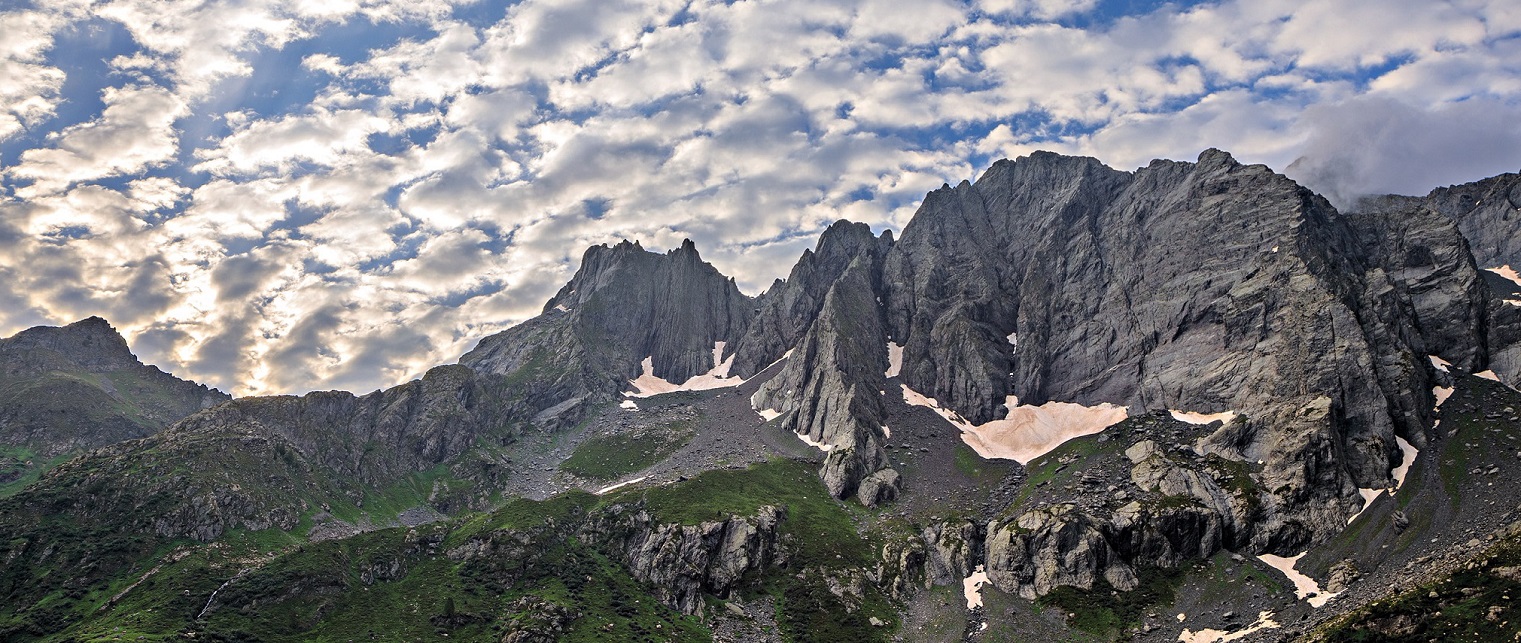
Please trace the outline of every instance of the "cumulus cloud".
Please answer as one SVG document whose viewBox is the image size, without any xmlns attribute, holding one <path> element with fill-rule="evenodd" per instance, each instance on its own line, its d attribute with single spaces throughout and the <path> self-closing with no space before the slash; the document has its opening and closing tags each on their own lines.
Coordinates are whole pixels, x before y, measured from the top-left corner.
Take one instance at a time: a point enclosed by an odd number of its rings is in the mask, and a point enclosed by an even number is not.
<svg viewBox="0 0 1521 643">
<path fill-rule="evenodd" d="M 0 105 L 6 106 L 0 113 L 0 142 L 5 139 L 53 114 L 55 110 L 65 74 L 59 69 L 47 64 L 45 55 L 53 44 L 52 32 L 61 22 L 56 16 L 33 11 L 0 14 L 0 32 L 7 36 L 0 44 Z"/>
<path fill-rule="evenodd" d="M 21 156 L 21 162 L 8 172 L 10 176 L 33 181 L 22 196 L 39 196 L 56 192 L 74 183 L 138 172 L 164 163 L 177 153 L 178 134 L 173 123 L 187 112 L 188 106 L 170 91 L 156 86 L 105 88 L 100 96 L 105 108 L 98 119 L 68 128 L 59 133 L 56 146 L 27 150 Z"/>
<path fill-rule="evenodd" d="M 585 245 L 637 238 L 648 248 L 670 248 L 692 237 L 707 257 L 753 295 L 781 276 L 823 227 L 840 217 L 869 222 L 878 230 L 904 226 L 926 191 L 971 177 L 996 158 L 1045 149 L 1092 155 L 1126 170 L 1160 157 L 1191 159 L 1207 146 L 1229 149 L 1240 159 L 1283 168 L 1340 198 L 1370 191 L 1410 192 L 1514 169 L 1521 74 L 1521 12 L 1498 0 L 1449 3 L 1262 0 L 1155 6 L 1126 13 L 1094 0 L 857 0 L 742 2 L 527 0 L 505 7 L 494 21 L 453 9 L 469 0 L 172 0 L 61 1 L 0 16 L 0 240 L 0 334 L 97 313 L 112 319 L 150 362 L 241 394 L 387 386 L 454 359 L 481 337 L 527 318 L 571 275 Z M 99 70 L 55 52 L 55 35 L 89 21 L 126 33 Z"/>
</svg>

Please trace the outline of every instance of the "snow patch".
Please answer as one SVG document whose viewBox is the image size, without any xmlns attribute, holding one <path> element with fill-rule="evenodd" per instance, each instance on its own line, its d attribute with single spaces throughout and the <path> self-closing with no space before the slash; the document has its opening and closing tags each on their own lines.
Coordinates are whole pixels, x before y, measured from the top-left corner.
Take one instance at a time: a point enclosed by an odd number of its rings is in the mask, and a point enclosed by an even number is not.
<svg viewBox="0 0 1521 643">
<path fill-rule="evenodd" d="M 1446 400 L 1451 396 L 1454 391 L 1454 387 L 1435 387 L 1432 389 L 1435 400 L 1435 404 L 1434 409 L 1439 409 Z"/>
<path fill-rule="evenodd" d="M 833 449 L 835 445 L 826 444 L 822 442 L 813 440 L 810 436 L 804 433 L 796 433 L 800 440 L 812 447 L 817 448 L 826 453 L 829 453 Z"/>
<path fill-rule="evenodd" d="M 1412 465 L 1418 453 L 1417 449 L 1402 437 L 1395 436 L 1397 443 L 1402 453 L 1402 463 L 1391 471 L 1391 475 L 1395 482 L 1395 490 L 1401 488 Z"/>
<path fill-rule="evenodd" d="M 1272 620 L 1273 612 L 1269 611 L 1261 611 L 1257 621 L 1248 627 L 1230 632 L 1210 629 L 1204 629 L 1198 632 L 1192 632 L 1186 628 L 1177 639 L 1182 643 L 1225 643 L 1243 639 L 1261 630 L 1279 628 L 1280 624 Z"/>
<path fill-rule="evenodd" d="M 883 423 L 882 428 L 885 438 L 891 438 L 891 431 L 889 427 Z"/>
<path fill-rule="evenodd" d="M 1237 416 L 1237 412 L 1229 410 L 1217 413 L 1209 414 L 1188 411 L 1170 410 L 1172 417 L 1177 420 L 1196 425 L 1206 425 L 1218 420 L 1227 424 Z"/>
<path fill-rule="evenodd" d="M 1091 407 L 1072 403 L 1048 402 L 1039 406 L 1019 405 L 1016 395 L 1006 397 L 1007 417 L 980 425 L 973 425 L 953 411 L 941 407 L 937 401 L 904 386 L 903 391 L 905 403 L 931 409 L 962 431 L 962 440 L 981 456 L 988 459 L 1010 459 L 1026 464 L 1074 438 L 1097 433 L 1129 417 L 1127 408 L 1106 403 Z"/>
<path fill-rule="evenodd" d="M 896 377 L 901 373 L 903 346 L 890 342 L 887 345 L 889 364 L 888 369 L 884 374 L 886 378 L 891 378 Z"/>
<path fill-rule="evenodd" d="M 1433 367 L 1441 372 L 1448 373 L 1451 363 L 1435 355 L 1429 355 L 1428 359 Z"/>
<path fill-rule="evenodd" d="M 1268 554 L 1258 555 L 1259 559 L 1283 573 L 1295 586 L 1297 597 L 1305 600 L 1313 607 L 1317 608 L 1321 607 L 1337 594 L 1323 592 L 1316 581 L 1294 569 L 1297 563 L 1306 553 L 1302 553 L 1296 556 L 1288 558 Z"/>
<path fill-rule="evenodd" d="M 983 565 L 978 565 L 973 573 L 966 577 L 963 582 L 964 594 L 967 604 L 967 610 L 983 607 L 983 600 L 980 592 L 983 585 L 989 581 Z"/>
<path fill-rule="evenodd" d="M 640 409 L 637 405 L 633 400 L 629 399 L 625 399 L 619 405 L 621 408 L 633 411 L 637 411 Z"/>
<path fill-rule="evenodd" d="M 722 356 L 726 346 L 726 341 L 716 341 L 713 350 L 713 360 L 714 366 L 709 374 L 718 378 L 727 378 L 734 362 L 735 356 L 732 354 L 728 360 L 724 360 Z"/>
<path fill-rule="evenodd" d="M 555 306 L 555 310 L 561 312 L 569 312 L 568 308 L 563 305 L 564 304 L 560 304 Z"/>
<path fill-rule="evenodd" d="M 780 410 L 766 409 L 760 408 L 758 399 L 760 395 L 760 391 L 757 392 L 751 396 L 751 406 L 764 421 L 768 422 L 777 418 L 782 414 Z M 767 370 L 789 358 L 793 351 L 790 348 L 784 355 L 757 373 Z"/>
<path fill-rule="evenodd" d="M 1474 375 L 1481 378 L 1488 379 L 1493 381 L 1500 382 L 1500 380 L 1497 375 L 1493 370 L 1486 370 L 1486 371 L 1475 373 Z"/>
<path fill-rule="evenodd" d="M 725 345 L 724 341 L 717 341 L 713 347 L 714 365 L 707 373 L 694 376 L 680 384 L 675 384 L 654 375 L 652 357 L 647 357 L 641 362 L 642 374 L 629 382 L 638 390 L 634 392 L 626 392 L 625 396 L 639 398 L 679 391 L 697 391 L 733 387 L 742 384 L 744 380 L 728 376 L 736 356 L 732 355 L 726 360 L 720 361 Z"/>
<path fill-rule="evenodd" d="M 1007 341 L 1012 347 L 1013 352 L 1017 354 L 1018 350 L 1018 341 L 1017 332 L 1013 332 L 1006 336 Z"/>
<path fill-rule="evenodd" d="M 1509 265 L 1505 265 L 1500 267 L 1488 268 L 1487 270 L 1504 278 L 1514 283 L 1518 286 L 1521 286 L 1521 275 Z"/>
<path fill-rule="evenodd" d="M 615 484 L 605 487 L 595 492 L 595 495 L 603 495 L 622 487 L 638 483 L 643 481 L 649 477 L 647 476 L 643 476 L 638 478 Z"/>
</svg>

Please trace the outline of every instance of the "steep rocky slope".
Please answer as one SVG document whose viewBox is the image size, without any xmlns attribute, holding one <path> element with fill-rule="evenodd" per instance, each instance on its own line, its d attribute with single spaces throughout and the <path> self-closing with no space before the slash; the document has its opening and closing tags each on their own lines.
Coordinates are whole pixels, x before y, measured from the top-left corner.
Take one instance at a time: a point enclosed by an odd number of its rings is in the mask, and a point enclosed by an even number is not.
<svg viewBox="0 0 1521 643">
<path fill-rule="evenodd" d="M 503 377 L 522 399 L 517 414 L 540 414 L 540 423 L 574 424 L 588 407 L 614 398 L 642 373 L 642 360 L 649 359 L 652 375 L 678 384 L 710 371 L 731 354 L 754 312 L 751 300 L 739 292 L 734 282 L 703 261 L 690 241 L 663 255 L 647 252 L 637 243 L 624 242 L 612 247 L 595 246 L 588 249 L 576 274 L 545 306 L 543 315 L 483 340 L 459 361 L 479 372 Z M 720 341 L 729 348 L 714 353 Z"/>
<path fill-rule="evenodd" d="M 130 351 L 125 340 L 103 318 L 91 317 L 63 327 L 36 327 L 0 341 L 0 450 L 0 485 L 32 476 L 49 462 L 80 451 L 149 435 L 192 413 L 230 399 L 226 394 L 173 376 L 141 363 Z"/>
</svg>

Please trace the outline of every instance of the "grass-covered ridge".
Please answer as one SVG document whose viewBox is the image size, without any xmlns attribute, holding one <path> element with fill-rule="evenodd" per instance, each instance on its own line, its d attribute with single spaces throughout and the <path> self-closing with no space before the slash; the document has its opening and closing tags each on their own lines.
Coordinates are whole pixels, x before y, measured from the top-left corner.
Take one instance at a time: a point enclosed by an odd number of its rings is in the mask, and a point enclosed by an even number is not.
<svg viewBox="0 0 1521 643">
<path fill-rule="evenodd" d="M 679 483 L 600 496 L 574 491 L 542 501 L 515 499 L 492 511 L 412 528 L 392 527 L 337 540 L 308 542 L 301 535 L 311 524 L 305 517 L 292 531 L 233 529 L 211 543 L 109 533 L 61 513 L 33 529 L 7 530 L 22 539 L 0 548 L 0 556 L 15 556 L 15 563 L 0 571 L 0 595 L 11 597 L 0 610 L 0 639 L 10 641 L 141 640 L 286 641 L 346 641 L 350 639 L 499 641 L 515 628 L 547 628 L 566 641 L 698 641 L 712 638 L 702 619 L 682 615 L 652 598 L 652 588 L 635 579 L 619 560 L 625 554 L 606 542 L 588 542 L 581 527 L 600 512 L 645 509 L 657 522 L 691 524 L 755 514 L 763 505 L 779 506 L 778 545 L 785 553 L 773 569 L 745 578 L 742 591 L 753 598 L 769 595 L 777 609 L 776 620 L 791 640 L 879 640 L 890 628 L 870 626 L 870 618 L 896 623 L 893 607 L 873 587 L 856 600 L 837 597 L 828 587 L 851 574 L 874 567 L 879 544 L 859 532 L 856 522 L 865 512 L 828 496 L 809 463 L 777 460 L 746 469 L 714 471 Z M 418 493 L 439 473 L 429 471 L 388 496 Z M 39 552 L 45 540 L 58 554 Z"/>
<path fill-rule="evenodd" d="M 1487 552 L 1475 552 L 1475 564 L 1460 566 L 1452 573 L 1338 618 L 1315 634 L 1314 640 L 1326 642 L 1387 642 L 1391 643 L 1423 641 L 1512 641 L 1521 638 L 1521 620 L 1516 612 L 1517 599 L 1521 597 L 1521 533 L 1513 531 Z"/>
<path fill-rule="evenodd" d="M 625 475 L 637 472 L 662 461 L 690 442 L 696 433 L 694 423 L 690 421 L 677 421 L 666 425 L 628 432 L 593 437 L 580 444 L 573 454 L 560 465 L 562 470 L 581 477 L 594 480 L 611 481 Z"/>
</svg>

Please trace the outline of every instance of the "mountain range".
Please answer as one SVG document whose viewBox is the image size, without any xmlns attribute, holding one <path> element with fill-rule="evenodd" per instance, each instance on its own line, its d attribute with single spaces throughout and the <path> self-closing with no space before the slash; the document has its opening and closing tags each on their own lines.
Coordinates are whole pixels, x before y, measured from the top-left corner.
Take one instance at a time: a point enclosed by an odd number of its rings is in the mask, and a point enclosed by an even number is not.
<svg viewBox="0 0 1521 643">
<path fill-rule="evenodd" d="M 760 296 L 745 295 L 688 242 L 661 254 L 630 241 L 587 248 L 576 275 L 531 319 L 485 339 L 459 360 L 405 384 L 359 397 L 343 391 L 238 399 L 142 365 L 104 319 L 25 331 L 0 343 L 0 636 L 9 640 L 905 640 L 1427 640 L 1465 635 L 1498 641 L 1521 633 L 1508 597 L 1521 589 L 1521 416 L 1521 189 L 1521 175 L 1507 174 L 1414 197 L 1375 195 L 1343 209 L 1273 170 L 1209 149 L 1194 162 L 1157 161 L 1131 172 L 1048 152 L 995 163 L 977 180 L 931 191 L 900 235 L 841 220 Z"/>
</svg>

